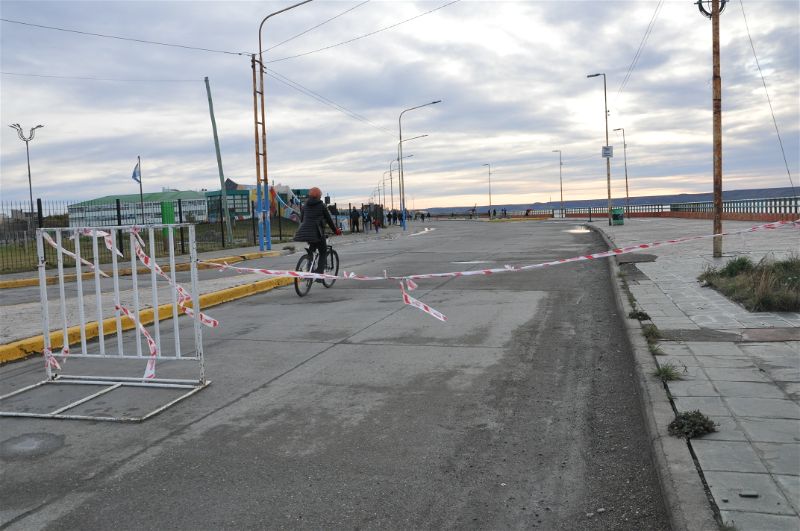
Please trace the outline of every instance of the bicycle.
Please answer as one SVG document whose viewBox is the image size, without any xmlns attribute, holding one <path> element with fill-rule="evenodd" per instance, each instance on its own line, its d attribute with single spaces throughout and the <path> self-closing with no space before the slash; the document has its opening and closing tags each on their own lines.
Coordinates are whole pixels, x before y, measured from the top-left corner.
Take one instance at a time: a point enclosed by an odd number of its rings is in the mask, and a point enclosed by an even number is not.
<svg viewBox="0 0 800 531">
<path fill-rule="evenodd" d="M 310 247 L 306 247 L 306 253 L 298 261 L 295 270 L 299 272 L 311 272 L 315 271 L 319 260 L 319 253 L 316 249 L 312 254 Z M 330 275 L 338 275 L 339 267 L 339 257 L 337 253 L 329 243 L 327 246 L 327 257 L 324 272 Z M 294 287 L 297 294 L 301 297 L 305 296 L 310 290 L 315 280 L 310 278 L 294 278 Z M 331 288 L 337 279 L 322 279 L 322 283 L 325 288 Z"/>
</svg>

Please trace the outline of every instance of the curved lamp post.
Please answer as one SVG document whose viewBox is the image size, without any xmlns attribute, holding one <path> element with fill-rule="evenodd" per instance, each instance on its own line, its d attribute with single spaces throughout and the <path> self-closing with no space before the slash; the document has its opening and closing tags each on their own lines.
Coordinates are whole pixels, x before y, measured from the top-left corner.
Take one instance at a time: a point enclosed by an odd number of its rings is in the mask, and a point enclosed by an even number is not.
<svg viewBox="0 0 800 531">
<path fill-rule="evenodd" d="M 623 141 L 624 163 L 625 178 L 626 200 L 626 210 L 625 214 L 627 218 L 630 214 L 629 193 L 628 181 L 627 162 L 627 158 L 626 149 L 627 147 L 624 128 L 617 128 L 612 131 L 622 131 Z"/>
<path fill-rule="evenodd" d="M 559 172 L 560 194 L 560 202 L 561 216 L 566 217 L 564 212 L 563 191 L 562 168 L 563 165 L 562 160 L 562 150 L 552 150 L 552 152 L 559 152 Z"/>
<path fill-rule="evenodd" d="M 29 186 L 30 206 L 31 211 L 29 219 L 29 230 L 32 230 L 33 224 L 34 209 L 32 195 L 32 187 L 29 152 L 29 142 L 34 139 L 36 129 L 45 127 L 42 125 L 38 125 L 30 129 L 29 136 L 26 138 L 22 130 L 22 127 L 18 124 L 13 124 L 9 126 L 17 131 L 19 138 L 26 144 L 26 151 L 28 175 Z"/>
<path fill-rule="evenodd" d="M 488 173 L 489 195 L 489 203 L 490 219 L 491 217 L 492 204 L 491 191 L 491 165 L 490 163 L 486 163 L 481 166 L 487 166 L 488 168 Z"/>
<path fill-rule="evenodd" d="M 606 85 L 606 73 L 597 73 L 595 74 L 587 75 L 587 78 L 597 77 L 602 75 L 604 83 L 605 126 L 605 140 L 606 138 L 605 146 L 609 146 L 608 121 L 607 92 Z M 610 227 L 612 224 L 612 211 L 611 194 L 610 171 L 610 154 L 606 154 L 607 183 L 608 203 L 608 223 Z"/>
<path fill-rule="evenodd" d="M 399 165 L 399 186 L 401 217 L 403 230 L 406 230 L 405 194 L 404 193 L 404 180 L 402 146 L 403 141 L 402 134 L 402 118 L 405 113 L 416 109 L 440 103 L 443 100 L 437 100 L 428 103 L 403 110 L 400 114 L 398 119 L 399 135 L 399 144 L 398 149 L 399 153 L 398 157 Z"/>
</svg>

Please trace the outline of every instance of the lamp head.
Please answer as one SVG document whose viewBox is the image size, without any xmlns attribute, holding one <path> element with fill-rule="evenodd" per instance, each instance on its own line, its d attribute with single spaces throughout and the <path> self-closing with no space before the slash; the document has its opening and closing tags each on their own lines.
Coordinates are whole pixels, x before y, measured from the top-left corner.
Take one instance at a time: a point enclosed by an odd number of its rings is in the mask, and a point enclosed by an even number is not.
<svg viewBox="0 0 800 531">
<path fill-rule="evenodd" d="M 41 125 L 38 125 L 33 128 L 31 129 L 34 130 L 35 130 L 39 128 L 43 128 L 45 126 Z"/>
<path fill-rule="evenodd" d="M 600 76 L 602 74 L 598 73 L 594 73 L 596 74 L 587 75 L 587 78 L 591 78 Z"/>
<path fill-rule="evenodd" d="M 442 100 L 437 100 L 430 103 L 431 104 L 437 104 L 442 102 Z"/>
<path fill-rule="evenodd" d="M 617 129 L 613 129 L 613 131 L 619 131 L 624 129 L 622 128 L 615 128 Z"/>
</svg>

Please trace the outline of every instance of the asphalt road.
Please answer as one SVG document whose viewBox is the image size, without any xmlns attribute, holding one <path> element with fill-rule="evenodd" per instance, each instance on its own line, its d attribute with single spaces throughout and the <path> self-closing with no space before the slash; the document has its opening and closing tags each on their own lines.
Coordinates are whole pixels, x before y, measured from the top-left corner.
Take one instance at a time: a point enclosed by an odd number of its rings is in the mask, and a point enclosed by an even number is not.
<svg viewBox="0 0 800 531">
<path fill-rule="evenodd" d="M 3 418 L 0 422 L 0 519 L 10 529 L 79 529 L 420 528 L 669 529 L 636 396 L 631 357 L 613 301 L 606 261 L 591 261 L 520 273 L 421 282 L 413 295 L 449 316 L 445 324 L 401 303 L 399 289 L 388 283 L 338 282 L 330 291 L 317 284 L 303 300 L 288 287 L 213 308 L 223 326 L 206 334 L 206 366 L 213 385 L 148 421 L 135 425 Z M 441 222 L 429 233 L 338 247 L 345 269 L 367 274 L 408 274 L 532 263 L 601 250 L 600 238 L 563 223 L 499 223 Z M 40 359 L 0 367 L 0 394 L 41 376 Z"/>
</svg>

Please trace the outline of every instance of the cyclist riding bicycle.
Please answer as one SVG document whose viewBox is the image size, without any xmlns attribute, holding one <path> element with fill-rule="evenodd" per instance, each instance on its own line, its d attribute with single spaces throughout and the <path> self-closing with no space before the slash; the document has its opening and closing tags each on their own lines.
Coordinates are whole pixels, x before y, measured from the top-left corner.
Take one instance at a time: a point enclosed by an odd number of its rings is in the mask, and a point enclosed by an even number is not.
<svg viewBox="0 0 800 531">
<path fill-rule="evenodd" d="M 327 224 L 336 235 L 341 235 L 341 230 L 336 227 L 328 209 L 321 199 L 322 193 L 318 187 L 314 187 L 309 190 L 309 197 L 301 210 L 300 218 L 301 222 L 293 240 L 308 243 L 310 252 L 319 251 L 319 258 L 315 272 L 323 274 L 325 269 L 327 245 L 325 235 L 324 224 Z"/>
</svg>

